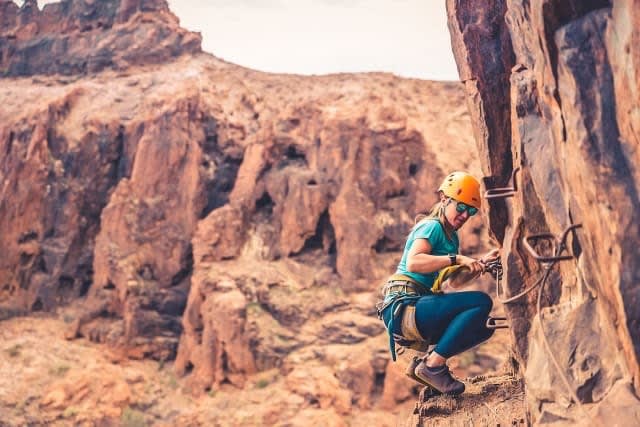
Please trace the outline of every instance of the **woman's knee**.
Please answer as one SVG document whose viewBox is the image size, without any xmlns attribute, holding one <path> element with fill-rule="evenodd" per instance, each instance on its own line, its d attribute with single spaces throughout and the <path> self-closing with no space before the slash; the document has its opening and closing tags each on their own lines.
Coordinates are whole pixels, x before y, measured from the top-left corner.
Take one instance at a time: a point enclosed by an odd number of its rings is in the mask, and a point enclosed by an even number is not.
<svg viewBox="0 0 640 427">
<path fill-rule="evenodd" d="M 489 313 L 491 310 L 493 306 L 493 302 L 490 296 L 487 294 L 483 292 L 479 291 L 473 291 L 475 300 L 475 305 L 484 309 Z"/>
</svg>

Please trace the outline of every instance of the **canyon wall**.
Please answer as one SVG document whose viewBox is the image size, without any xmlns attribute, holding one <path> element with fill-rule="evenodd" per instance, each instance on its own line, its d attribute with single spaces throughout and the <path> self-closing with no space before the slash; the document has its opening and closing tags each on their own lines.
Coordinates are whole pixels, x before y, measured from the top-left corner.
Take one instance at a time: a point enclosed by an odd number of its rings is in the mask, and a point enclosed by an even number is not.
<svg viewBox="0 0 640 427">
<path fill-rule="evenodd" d="M 0 241 L 0 319 L 26 314 L 57 313 L 67 322 L 67 338 L 84 337 L 104 345 L 115 357 L 172 361 L 184 384 L 196 395 L 229 384 L 240 389 L 254 373 L 276 370 L 285 387 L 268 412 L 279 420 L 274 408 L 316 407 L 339 420 L 357 409 L 392 408 L 411 399 L 414 391 L 397 366 L 389 363 L 388 340 L 374 307 L 381 281 L 393 271 L 414 216 L 436 202 L 435 189 L 448 171 L 460 169 L 480 172 L 461 84 L 404 79 L 381 73 L 311 77 L 259 73 L 200 52 L 200 36 L 181 29 L 163 1 L 64 1 L 39 10 L 33 1 L 20 6 L 0 0 L 0 100 Z M 461 237 L 464 253 L 479 253 L 487 248 L 479 215 L 467 225 Z"/>
</svg>

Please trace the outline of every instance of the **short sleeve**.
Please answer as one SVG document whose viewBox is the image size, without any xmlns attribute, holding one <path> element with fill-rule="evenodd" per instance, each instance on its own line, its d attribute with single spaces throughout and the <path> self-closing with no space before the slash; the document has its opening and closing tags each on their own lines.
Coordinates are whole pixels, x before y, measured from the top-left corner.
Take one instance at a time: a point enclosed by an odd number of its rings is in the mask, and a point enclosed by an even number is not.
<svg viewBox="0 0 640 427">
<path fill-rule="evenodd" d="M 427 220 L 416 228 L 414 234 L 414 239 L 427 239 L 432 247 L 433 248 L 442 244 L 442 233 L 441 226 L 438 221 Z"/>
</svg>

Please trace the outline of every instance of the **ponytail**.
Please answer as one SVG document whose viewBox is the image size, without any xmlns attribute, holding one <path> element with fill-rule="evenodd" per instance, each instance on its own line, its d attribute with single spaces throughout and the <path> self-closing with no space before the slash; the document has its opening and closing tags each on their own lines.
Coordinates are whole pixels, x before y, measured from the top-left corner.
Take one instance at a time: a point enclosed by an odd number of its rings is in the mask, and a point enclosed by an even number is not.
<svg viewBox="0 0 640 427">
<path fill-rule="evenodd" d="M 438 220 L 441 224 L 448 239 L 451 240 L 453 231 L 447 221 L 444 215 L 444 210 L 446 203 L 439 201 L 431 207 L 430 210 L 420 213 L 415 217 L 414 222 L 414 229 L 418 223 L 426 219 L 434 219 Z"/>
<path fill-rule="evenodd" d="M 422 212 L 417 215 L 414 220 L 414 225 L 421 221 L 425 219 L 430 218 L 440 219 L 444 207 L 443 202 L 439 201 L 431 207 L 428 211 Z"/>
</svg>

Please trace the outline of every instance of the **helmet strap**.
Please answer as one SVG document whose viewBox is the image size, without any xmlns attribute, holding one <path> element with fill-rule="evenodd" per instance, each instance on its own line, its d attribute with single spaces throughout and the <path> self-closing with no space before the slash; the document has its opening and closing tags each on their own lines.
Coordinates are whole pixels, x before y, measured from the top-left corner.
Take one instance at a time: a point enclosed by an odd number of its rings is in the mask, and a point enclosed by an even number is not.
<svg viewBox="0 0 640 427">
<path fill-rule="evenodd" d="M 450 240 L 452 239 L 452 235 L 454 228 L 449 222 L 446 217 L 445 212 L 445 208 L 450 204 L 453 199 L 450 197 L 448 197 L 447 200 L 441 203 L 440 212 L 440 221 L 442 224 L 448 239 Z"/>
</svg>

